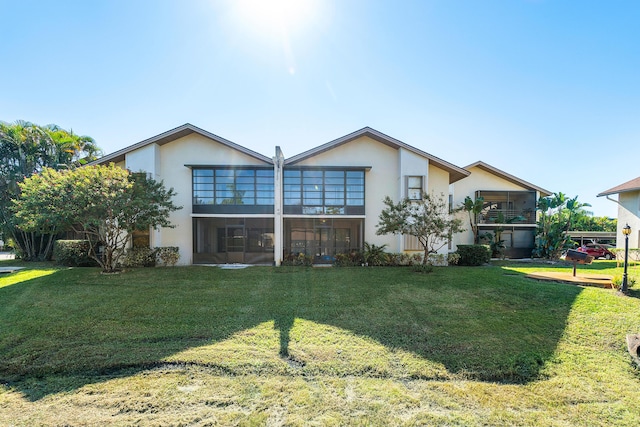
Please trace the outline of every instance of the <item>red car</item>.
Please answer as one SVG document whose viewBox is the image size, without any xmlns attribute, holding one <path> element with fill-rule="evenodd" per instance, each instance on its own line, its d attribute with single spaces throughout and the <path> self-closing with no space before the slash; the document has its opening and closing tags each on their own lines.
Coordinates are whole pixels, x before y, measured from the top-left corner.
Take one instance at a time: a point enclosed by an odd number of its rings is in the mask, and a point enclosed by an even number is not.
<svg viewBox="0 0 640 427">
<path fill-rule="evenodd" d="M 594 259 L 603 258 L 608 260 L 615 259 L 615 254 L 608 249 L 613 247 L 602 244 L 586 244 L 586 252 L 590 255 L 594 257 Z"/>
</svg>

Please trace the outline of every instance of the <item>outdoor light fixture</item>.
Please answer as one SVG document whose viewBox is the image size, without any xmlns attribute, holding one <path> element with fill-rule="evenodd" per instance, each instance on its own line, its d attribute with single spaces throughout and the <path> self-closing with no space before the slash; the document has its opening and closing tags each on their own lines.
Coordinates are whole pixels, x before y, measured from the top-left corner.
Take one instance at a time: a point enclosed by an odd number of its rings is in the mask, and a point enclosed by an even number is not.
<svg viewBox="0 0 640 427">
<path fill-rule="evenodd" d="M 624 266 L 624 270 L 622 283 L 620 293 L 626 294 L 628 290 L 628 277 L 627 273 L 628 259 L 628 239 L 631 232 L 631 227 L 627 224 L 623 227 L 622 232 L 625 237 L 625 245 Z"/>
</svg>

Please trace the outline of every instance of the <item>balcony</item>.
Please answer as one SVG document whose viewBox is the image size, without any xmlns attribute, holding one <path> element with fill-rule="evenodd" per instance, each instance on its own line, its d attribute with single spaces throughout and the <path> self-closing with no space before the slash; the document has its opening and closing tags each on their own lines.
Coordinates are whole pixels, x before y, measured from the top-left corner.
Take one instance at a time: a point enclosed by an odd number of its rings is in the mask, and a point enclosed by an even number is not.
<svg viewBox="0 0 640 427">
<path fill-rule="evenodd" d="M 491 225 L 502 224 L 536 224 L 536 193 L 532 191 L 477 191 L 476 198 L 481 197 L 484 199 L 483 210 L 476 217 L 477 224 Z"/>
</svg>

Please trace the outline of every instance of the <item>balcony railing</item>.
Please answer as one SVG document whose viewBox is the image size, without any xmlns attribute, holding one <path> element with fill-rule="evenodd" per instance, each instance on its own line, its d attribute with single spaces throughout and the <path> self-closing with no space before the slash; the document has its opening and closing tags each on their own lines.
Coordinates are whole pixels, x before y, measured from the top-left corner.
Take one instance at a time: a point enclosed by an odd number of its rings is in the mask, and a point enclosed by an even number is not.
<svg viewBox="0 0 640 427">
<path fill-rule="evenodd" d="M 525 211 L 512 209 L 492 209 L 477 216 L 477 224 L 504 224 L 506 223 L 511 224 L 536 224 L 536 219 L 535 212 L 528 210 Z M 523 217 L 516 220 L 512 219 L 517 217 Z"/>
</svg>

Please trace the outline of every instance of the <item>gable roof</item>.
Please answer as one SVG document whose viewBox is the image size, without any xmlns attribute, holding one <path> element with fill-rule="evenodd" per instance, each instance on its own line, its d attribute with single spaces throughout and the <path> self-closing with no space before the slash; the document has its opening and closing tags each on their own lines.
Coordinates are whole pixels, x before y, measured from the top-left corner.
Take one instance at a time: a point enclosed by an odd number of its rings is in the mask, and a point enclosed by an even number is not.
<svg viewBox="0 0 640 427">
<path fill-rule="evenodd" d="M 90 165 L 101 164 L 109 162 L 119 162 L 124 160 L 126 154 L 154 143 L 159 145 L 163 145 L 194 133 L 198 134 L 214 141 L 243 153 L 266 163 L 273 164 L 273 160 L 268 157 L 213 134 L 188 123 L 137 143 L 110 154 L 104 156 L 90 163 Z"/>
<path fill-rule="evenodd" d="M 447 162 L 441 159 L 389 136 L 369 127 L 366 127 L 359 130 L 314 148 L 294 156 L 285 160 L 285 165 L 291 165 L 355 140 L 361 137 L 365 136 L 396 149 L 401 148 L 408 150 L 425 158 L 438 167 L 448 172 L 450 176 L 449 183 L 455 182 L 471 174 L 464 169 Z"/>
<path fill-rule="evenodd" d="M 468 169 L 476 167 L 485 171 L 493 174 L 505 180 L 528 189 L 538 191 L 543 198 L 552 194 L 551 192 L 505 172 L 486 163 L 481 161 L 478 161 L 465 167 L 468 171 Z"/>
<path fill-rule="evenodd" d="M 596 196 L 599 197 L 604 196 L 621 193 L 640 190 L 640 177 L 631 180 L 610 189 L 600 193 Z"/>
</svg>

